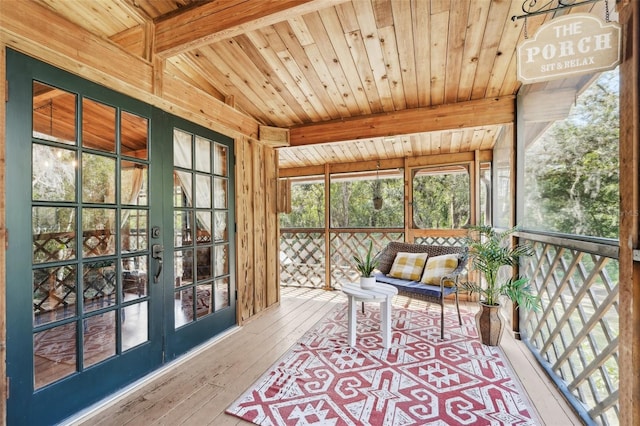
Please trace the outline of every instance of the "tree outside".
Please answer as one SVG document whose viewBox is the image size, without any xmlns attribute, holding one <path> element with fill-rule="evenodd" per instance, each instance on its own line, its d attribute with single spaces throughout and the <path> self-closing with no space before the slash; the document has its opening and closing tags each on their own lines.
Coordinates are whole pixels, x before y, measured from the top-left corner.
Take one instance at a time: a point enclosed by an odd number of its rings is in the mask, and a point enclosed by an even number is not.
<svg viewBox="0 0 640 426">
<path fill-rule="evenodd" d="M 602 73 L 576 100 L 568 117 L 564 120 L 553 123 L 547 131 L 526 149 L 524 188 L 525 208 L 522 226 L 529 229 L 608 238 L 618 238 L 619 209 L 619 93 L 618 70 Z"/>
</svg>

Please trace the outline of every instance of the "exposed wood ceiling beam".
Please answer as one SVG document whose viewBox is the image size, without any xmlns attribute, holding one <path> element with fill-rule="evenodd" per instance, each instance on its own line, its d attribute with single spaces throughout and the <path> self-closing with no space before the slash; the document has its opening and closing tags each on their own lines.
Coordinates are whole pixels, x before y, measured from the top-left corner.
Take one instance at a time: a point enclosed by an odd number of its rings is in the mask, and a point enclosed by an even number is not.
<svg viewBox="0 0 640 426">
<path fill-rule="evenodd" d="M 437 106 L 404 110 L 400 111 L 298 126 L 290 128 L 290 146 L 296 146 L 363 139 L 398 135 L 491 125 L 513 123 L 515 119 L 515 96 L 506 96 L 501 98 L 484 99 Z"/>
<path fill-rule="evenodd" d="M 347 0 L 236 0 L 232 2 L 209 2 L 156 22 L 155 51 L 158 56 L 165 58 L 189 50 L 226 39 L 262 27 L 277 23 L 299 15 L 309 13 L 345 2 Z"/>
</svg>

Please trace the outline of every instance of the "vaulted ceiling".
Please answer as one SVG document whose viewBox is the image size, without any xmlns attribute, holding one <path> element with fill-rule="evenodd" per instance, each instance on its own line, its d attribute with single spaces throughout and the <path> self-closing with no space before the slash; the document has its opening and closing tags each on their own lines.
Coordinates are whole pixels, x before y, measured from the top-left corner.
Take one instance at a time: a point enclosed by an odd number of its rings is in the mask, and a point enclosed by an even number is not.
<svg viewBox="0 0 640 426">
<path fill-rule="evenodd" d="M 261 125 L 290 129 L 290 146 L 279 148 L 280 168 L 300 167 L 340 161 L 361 161 L 438 153 L 452 153 L 492 148 L 497 138 L 510 130 L 514 96 L 520 85 L 516 78 L 516 44 L 524 38 L 524 19 L 512 20 L 513 16 L 522 14 L 523 0 L 216 0 L 210 2 L 187 0 L 35 0 L 74 23 L 148 61 L 254 118 Z M 604 1 L 564 10 L 568 13 L 590 12 L 604 17 Z M 532 35 L 540 25 L 553 17 L 552 13 L 527 19 L 527 32 Z"/>
</svg>

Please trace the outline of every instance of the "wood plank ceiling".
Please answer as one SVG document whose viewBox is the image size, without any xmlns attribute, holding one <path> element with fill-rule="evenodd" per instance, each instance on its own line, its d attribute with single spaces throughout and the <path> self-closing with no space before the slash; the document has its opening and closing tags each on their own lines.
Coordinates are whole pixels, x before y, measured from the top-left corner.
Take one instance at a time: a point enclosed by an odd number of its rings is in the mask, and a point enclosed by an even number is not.
<svg viewBox="0 0 640 426">
<path fill-rule="evenodd" d="M 167 71 L 250 116 L 263 125 L 290 129 L 291 146 L 279 148 L 280 168 L 288 168 L 318 165 L 328 162 L 352 162 L 441 153 L 453 153 L 492 148 L 497 139 L 512 126 L 499 116 L 503 110 L 491 106 L 493 101 L 510 104 L 520 85 L 516 78 L 516 45 L 524 36 L 524 20 L 512 21 L 512 16 L 522 14 L 523 0 L 223 0 L 207 2 L 190 0 L 33 0 L 97 35 L 111 40 L 130 52 L 162 67 Z M 590 12 L 604 18 L 604 1 L 573 8 L 566 13 Z M 553 15 L 549 14 L 527 19 L 529 35 Z M 461 121 L 456 111 L 464 105 L 470 117 Z"/>
</svg>

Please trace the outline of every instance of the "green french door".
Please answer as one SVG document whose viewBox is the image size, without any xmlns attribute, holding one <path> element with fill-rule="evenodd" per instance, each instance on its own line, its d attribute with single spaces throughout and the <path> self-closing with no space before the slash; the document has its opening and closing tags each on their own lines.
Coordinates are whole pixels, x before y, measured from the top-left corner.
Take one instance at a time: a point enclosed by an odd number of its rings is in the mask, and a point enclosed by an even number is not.
<svg viewBox="0 0 640 426">
<path fill-rule="evenodd" d="M 164 252 L 169 267 L 165 274 L 167 284 L 165 302 L 166 321 L 165 326 L 165 359 L 172 359 L 214 335 L 218 334 L 236 323 L 235 264 L 233 191 L 234 185 L 232 170 L 232 139 L 173 116 L 165 115 L 162 134 L 171 138 L 162 146 L 172 148 L 164 157 L 173 160 L 164 166 L 165 187 L 171 193 L 165 193 L 163 199 L 169 202 L 164 211 L 171 212 L 170 222 L 163 240 L 170 242 Z"/>
<path fill-rule="evenodd" d="M 151 372 L 172 359 L 235 324 L 235 291 L 233 271 L 233 205 L 230 139 L 174 117 L 148 105 L 89 82 L 15 52 L 7 50 L 7 76 L 11 93 L 7 105 L 7 228 L 11 237 L 7 253 L 7 371 L 10 382 L 7 419 L 9 424 L 55 424 Z"/>
</svg>

